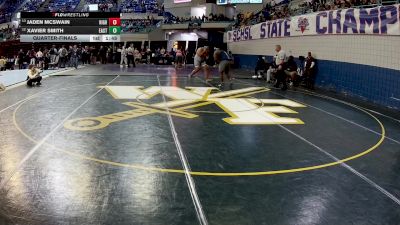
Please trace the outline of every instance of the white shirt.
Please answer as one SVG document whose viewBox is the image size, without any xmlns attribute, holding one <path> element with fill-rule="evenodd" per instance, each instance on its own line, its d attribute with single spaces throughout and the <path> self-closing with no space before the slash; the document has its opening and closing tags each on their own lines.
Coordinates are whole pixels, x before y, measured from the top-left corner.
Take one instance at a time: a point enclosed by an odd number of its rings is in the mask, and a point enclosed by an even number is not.
<svg viewBox="0 0 400 225">
<path fill-rule="evenodd" d="M 127 49 L 127 55 L 133 55 L 134 53 L 134 48 L 130 47 Z"/>
<path fill-rule="evenodd" d="M 313 68 L 315 64 L 314 60 L 313 62 L 312 60 L 310 67 L 311 68 Z M 304 63 L 304 68 L 306 68 L 307 62 L 308 57 L 307 57 Z"/>
<path fill-rule="evenodd" d="M 276 55 L 275 58 L 275 63 L 277 66 L 283 64 L 280 62 L 284 61 L 282 62 L 286 62 L 287 60 L 286 54 L 284 50 L 281 49 Z"/>
<path fill-rule="evenodd" d="M 126 57 L 127 53 L 127 51 L 124 47 L 122 50 L 121 48 L 121 55 L 122 57 Z"/>
<path fill-rule="evenodd" d="M 42 70 L 36 69 L 32 70 L 28 70 L 28 75 L 30 79 L 33 79 L 38 76 L 41 71 Z"/>
<path fill-rule="evenodd" d="M 36 57 L 41 58 L 43 57 L 43 53 L 40 51 L 39 50 L 36 54 Z"/>
</svg>

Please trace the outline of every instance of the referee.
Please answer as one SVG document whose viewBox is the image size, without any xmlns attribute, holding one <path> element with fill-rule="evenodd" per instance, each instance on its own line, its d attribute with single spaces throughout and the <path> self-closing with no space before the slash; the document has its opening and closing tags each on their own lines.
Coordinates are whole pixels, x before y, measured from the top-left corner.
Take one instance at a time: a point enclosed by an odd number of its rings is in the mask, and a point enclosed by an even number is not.
<svg viewBox="0 0 400 225">
<path fill-rule="evenodd" d="M 276 45 L 275 51 L 278 53 L 275 56 L 275 64 L 277 68 L 276 74 L 277 82 L 274 87 L 278 88 L 280 87 L 280 83 L 284 83 L 283 84 L 282 90 L 287 90 L 287 84 L 286 79 L 285 66 L 287 59 L 285 51 L 283 50 L 282 49 L 280 45 Z"/>
</svg>

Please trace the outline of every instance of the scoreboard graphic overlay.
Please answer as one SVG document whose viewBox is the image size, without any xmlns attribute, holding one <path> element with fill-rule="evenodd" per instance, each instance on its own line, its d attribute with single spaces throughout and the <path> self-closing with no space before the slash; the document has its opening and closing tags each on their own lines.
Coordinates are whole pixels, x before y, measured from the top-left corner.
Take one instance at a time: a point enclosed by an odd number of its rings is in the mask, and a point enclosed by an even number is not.
<svg viewBox="0 0 400 225">
<path fill-rule="evenodd" d="M 74 13 L 63 13 L 41 12 L 21 12 L 21 36 L 20 41 L 23 42 L 120 42 L 121 24 L 120 13 L 116 12 L 88 12 L 82 13 L 78 12 Z"/>
</svg>

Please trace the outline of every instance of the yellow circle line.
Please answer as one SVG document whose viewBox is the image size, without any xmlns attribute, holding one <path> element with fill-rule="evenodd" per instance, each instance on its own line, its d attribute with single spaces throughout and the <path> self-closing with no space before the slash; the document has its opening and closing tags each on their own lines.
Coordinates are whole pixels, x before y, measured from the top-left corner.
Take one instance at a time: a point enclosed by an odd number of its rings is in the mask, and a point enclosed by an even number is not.
<svg viewBox="0 0 400 225">
<path fill-rule="evenodd" d="M 318 169 L 325 168 L 337 165 L 363 156 L 371 152 L 379 147 L 383 142 L 385 138 L 386 133 L 385 128 L 381 121 L 376 117 L 367 111 L 352 104 L 346 103 L 348 105 L 361 111 L 365 113 L 374 119 L 379 125 L 381 129 L 380 139 L 377 143 L 366 150 L 360 153 L 341 160 L 329 163 L 318 165 L 298 168 L 282 170 L 263 171 L 255 172 L 214 172 L 194 171 L 188 172 L 192 175 L 199 176 L 253 176 L 270 175 L 290 173 L 300 172 Z M 73 152 L 68 150 L 62 149 L 54 145 L 44 142 L 43 144 L 56 150 L 74 157 L 99 163 L 128 168 L 131 168 L 143 170 L 151 172 L 176 173 L 180 174 L 184 174 L 186 172 L 184 170 L 152 167 L 134 164 L 128 164 L 110 161 L 96 158 Z M 16 118 L 16 114 L 20 107 L 27 102 L 33 99 L 20 103 L 13 113 L 13 123 L 16 128 L 21 134 L 34 143 L 40 143 L 37 141 L 22 130 L 18 124 Z M 34 98 L 39 97 L 35 96 Z"/>
</svg>

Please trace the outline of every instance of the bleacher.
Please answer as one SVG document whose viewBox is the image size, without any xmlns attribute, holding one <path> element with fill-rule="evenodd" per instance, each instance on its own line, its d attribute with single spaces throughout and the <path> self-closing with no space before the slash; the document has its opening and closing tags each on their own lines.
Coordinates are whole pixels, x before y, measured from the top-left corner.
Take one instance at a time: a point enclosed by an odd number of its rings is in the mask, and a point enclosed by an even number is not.
<svg viewBox="0 0 400 225">
<path fill-rule="evenodd" d="M 50 0 L 48 7 L 45 11 L 56 12 L 73 12 L 80 2 L 80 0 Z"/>
<path fill-rule="evenodd" d="M 89 4 L 115 4 L 118 2 L 114 0 L 86 0 L 86 3 Z"/>
<path fill-rule="evenodd" d="M 157 2 L 157 0 L 123 0 L 120 5 L 119 10 L 124 13 L 160 13 L 160 8 Z"/>
<path fill-rule="evenodd" d="M 122 20 L 121 23 L 121 31 L 124 33 L 147 33 L 155 29 L 156 28 L 156 24 L 160 22 L 160 20 L 139 19 L 138 19 L 132 19 L 128 20 Z"/>
<path fill-rule="evenodd" d="M 9 22 L 11 19 L 16 10 L 19 8 L 24 1 L 25 0 L 5 0 L 0 9 L 0 23 L 2 23 Z"/>
<path fill-rule="evenodd" d="M 37 9 L 46 1 L 44 0 L 30 0 L 28 1 L 21 7 L 20 11 L 30 12 L 34 12 L 38 10 Z"/>
<path fill-rule="evenodd" d="M 13 40 L 19 39 L 19 29 L 17 29 L 14 27 L 10 27 L 6 28 L 0 29 L 0 42 L 4 41 Z"/>
</svg>

